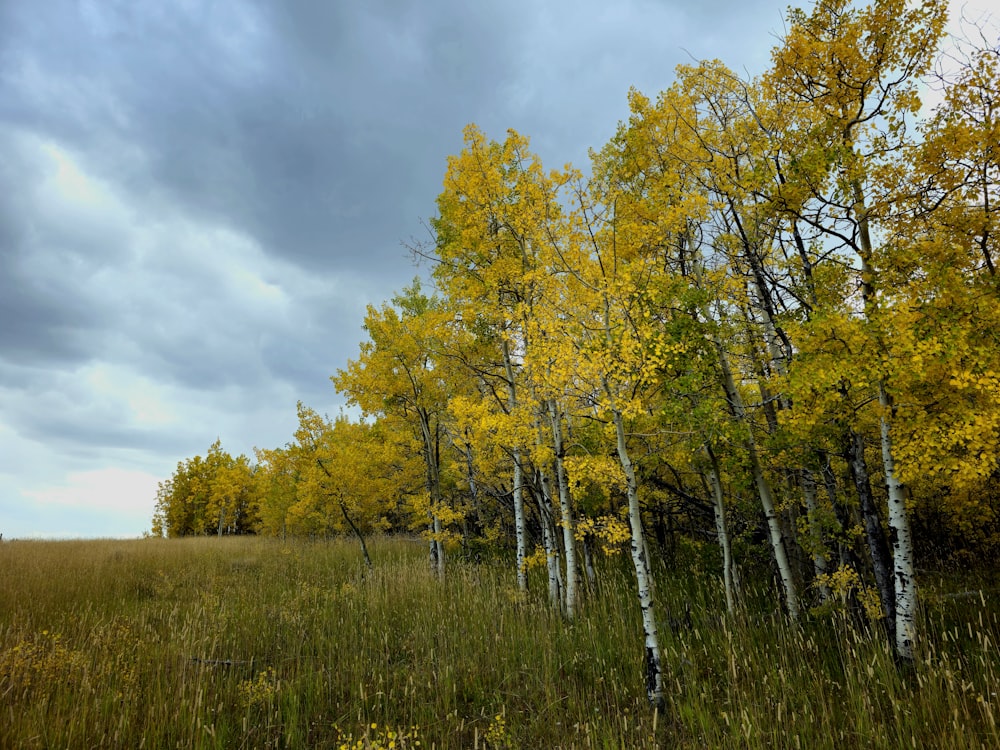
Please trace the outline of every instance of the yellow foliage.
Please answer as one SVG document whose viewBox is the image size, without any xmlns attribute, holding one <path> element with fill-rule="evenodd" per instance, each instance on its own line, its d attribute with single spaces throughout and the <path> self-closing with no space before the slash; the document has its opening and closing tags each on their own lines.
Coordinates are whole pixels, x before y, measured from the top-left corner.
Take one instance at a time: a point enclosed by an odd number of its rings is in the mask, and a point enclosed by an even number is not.
<svg viewBox="0 0 1000 750">
<path fill-rule="evenodd" d="M 483 738 L 487 748 L 494 748 L 498 750 L 509 748 L 513 746 L 513 742 L 508 733 L 505 719 L 503 714 L 496 714 L 483 734 Z"/>
<path fill-rule="evenodd" d="M 337 728 L 338 737 L 337 744 L 338 750 L 404 750 L 421 747 L 420 732 L 420 725 L 415 725 L 406 730 L 399 730 L 386 726 L 381 726 L 373 722 L 357 733 L 344 731 Z"/>
<path fill-rule="evenodd" d="M 523 568 L 525 572 L 529 571 L 533 569 L 546 566 L 548 560 L 548 556 L 544 548 L 539 545 L 535 549 L 530 555 L 526 555 L 523 562 Z"/>
<path fill-rule="evenodd" d="M 564 460 L 566 470 L 571 486 L 580 486 L 595 485 L 609 491 L 624 492 L 626 484 L 625 476 L 620 463 L 609 456 L 601 455 L 584 455 L 580 456 L 567 456 Z"/>
<path fill-rule="evenodd" d="M 78 689 L 85 678 L 88 661 L 85 653 L 66 647 L 60 634 L 44 630 L 37 634 L 22 640 L 10 649 L 0 653 L 0 694 L 20 698 L 34 692 L 48 693 L 58 688 L 67 687 Z"/>
<path fill-rule="evenodd" d="M 577 539 L 581 541 L 588 537 L 595 538 L 604 554 L 610 556 L 615 555 L 622 551 L 624 545 L 632 540 L 629 525 L 616 516 L 605 515 L 597 518 L 585 518 L 578 521 L 575 534 Z"/>
<path fill-rule="evenodd" d="M 885 617 L 878 594 L 874 588 L 864 585 L 854 567 L 843 565 L 831 573 L 817 576 L 814 586 L 827 586 L 832 594 L 839 600 L 841 606 L 845 606 L 849 597 L 854 593 L 862 605 L 869 620 L 875 622 Z"/>
<path fill-rule="evenodd" d="M 267 705 L 272 703 L 280 692 L 281 682 L 272 666 L 259 672 L 256 678 L 242 681 L 237 685 L 237 692 L 241 701 L 245 706 L 250 707 L 263 704 Z"/>
</svg>

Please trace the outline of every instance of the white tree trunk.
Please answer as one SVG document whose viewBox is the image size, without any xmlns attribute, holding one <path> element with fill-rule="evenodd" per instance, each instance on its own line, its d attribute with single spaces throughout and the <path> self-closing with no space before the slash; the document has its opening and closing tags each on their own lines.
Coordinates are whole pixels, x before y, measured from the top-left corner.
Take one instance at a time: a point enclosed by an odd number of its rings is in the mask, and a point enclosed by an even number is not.
<svg viewBox="0 0 1000 750">
<path fill-rule="evenodd" d="M 809 542 L 811 549 L 815 576 L 821 580 L 828 574 L 829 569 L 822 532 L 820 525 L 816 492 L 816 485 L 811 472 L 808 468 L 803 468 L 800 475 L 803 498 L 807 513 Z M 786 359 L 773 317 L 773 305 L 763 303 L 769 298 L 768 293 L 756 277 L 750 284 L 751 290 L 761 302 L 762 313 L 761 317 L 768 354 L 771 366 L 778 375 L 784 377 L 788 371 Z M 830 596 L 829 586 L 825 582 L 818 585 L 821 601 L 825 602 Z M 782 409 L 789 409 L 791 405 L 786 395 L 779 393 L 778 402 Z"/>
<path fill-rule="evenodd" d="M 560 566 L 558 542 L 556 538 L 553 520 L 553 508 L 551 494 L 550 480 L 547 474 L 542 470 L 538 469 L 538 482 L 540 489 L 538 500 L 540 520 L 547 567 L 550 605 L 561 611 L 562 607 L 562 584 Z"/>
<path fill-rule="evenodd" d="M 775 510 L 772 489 L 763 472 L 751 426 L 746 416 L 745 408 L 733 377 L 727 354 L 720 340 L 715 335 L 714 340 L 723 377 L 723 384 L 735 418 L 747 427 L 747 437 L 744 443 L 750 458 L 752 474 L 768 527 L 772 550 L 784 590 L 788 614 L 793 622 L 797 622 L 799 617 L 799 606 L 797 590 L 787 556 L 783 534 L 778 516 Z"/>
<path fill-rule="evenodd" d="M 441 538 L 442 534 L 442 528 L 440 518 L 435 514 L 433 517 L 433 529 L 435 538 L 434 540 L 436 551 L 435 560 L 436 566 L 435 571 L 438 578 L 443 580 L 445 572 L 445 552 L 443 542 Z"/>
<path fill-rule="evenodd" d="M 618 409 L 613 407 L 612 414 L 616 432 L 617 451 L 626 480 L 631 538 L 631 551 L 636 578 L 645 639 L 646 659 L 646 683 L 648 700 L 655 707 L 661 709 L 664 704 L 662 658 L 658 638 L 658 630 L 653 605 L 652 582 L 646 550 L 635 472 L 628 452 L 622 414 Z M 605 380 L 605 390 L 612 399 L 612 395 Z"/>
<path fill-rule="evenodd" d="M 549 400 L 548 405 L 552 431 L 560 509 L 566 572 L 565 598 L 565 615 L 570 619 L 574 619 L 578 579 L 575 552 L 575 525 L 572 510 L 570 493 L 563 460 L 562 415 L 554 400 Z"/>
<path fill-rule="evenodd" d="M 820 522 L 816 491 L 816 485 L 812 473 L 809 469 L 802 469 L 801 478 L 803 492 L 807 513 L 808 530 L 814 566 L 814 573 L 821 582 L 818 587 L 822 602 L 828 601 L 830 595 L 829 587 L 825 582 L 825 577 L 828 573 L 828 563 L 825 553 L 825 547 Z"/>
<path fill-rule="evenodd" d="M 582 542 L 584 554 L 584 562 L 588 585 L 592 588 L 596 585 L 596 572 L 593 563 L 593 558 L 590 544 L 587 537 L 585 537 Z"/>
<path fill-rule="evenodd" d="M 893 571 L 895 602 L 895 645 L 897 656 L 906 660 L 912 660 L 916 633 L 917 590 L 913 567 L 913 548 L 903 489 L 895 469 L 890 423 L 892 415 L 892 403 L 886 388 L 885 379 L 878 382 L 878 396 L 882 412 L 880 416 L 880 443 L 888 495 L 888 527 L 893 556 Z M 863 297 L 866 317 L 871 321 L 878 307 L 874 283 L 875 277 L 871 262 L 873 252 L 867 208 L 861 183 L 855 179 L 852 185 L 859 231 Z"/>
<path fill-rule="evenodd" d="M 893 565 L 896 613 L 895 644 L 897 654 L 901 659 L 912 660 L 916 634 L 916 621 L 917 591 L 914 571 L 912 539 L 903 489 L 895 469 L 892 440 L 890 430 L 891 401 L 883 383 L 879 383 L 879 401 L 883 411 L 880 420 L 881 449 L 888 493 L 888 526 L 893 555 Z"/>
<path fill-rule="evenodd" d="M 513 451 L 514 468 L 513 487 L 513 498 L 515 525 L 517 575 L 518 589 L 523 592 L 527 592 L 527 573 L 525 568 L 526 552 L 526 540 L 523 495 L 524 474 L 521 453 L 517 447 Z M 517 398 L 513 367 L 508 344 L 505 340 L 502 347 L 504 364 L 508 387 L 508 412 L 513 413 L 517 407 Z"/>
<path fill-rule="evenodd" d="M 526 592 L 528 588 L 527 582 L 526 559 L 526 539 L 523 500 L 523 468 L 520 451 L 515 450 L 513 456 L 514 463 L 513 492 L 516 544 L 517 582 L 519 591 Z"/>
<path fill-rule="evenodd" d="M 606 375 L 601 375 L 601 385 L 607 397 L 615 429 L 617 453 L 626 481 L 629 520 L 631 536 L 631 555 L 636 576 L 638 595 L 644 634 L 647 698 L 655 709 L 662 710 L 664 705 L 663 667 L 653 600 L 652 578 L 648 559 L 638 494 L 638 483 L 628 449 L 622 413 L 617 404 L 617 399 Z M 604 334 L 608 348 L 613 351 L 614 343 L 611 333 L 611 315 L 608 297 L 605 295 L 603 312 Z"/>
<path fill-rule="evenodd" d="M 723 559 L 723 574 L 727 611 L 731 616 L 735 611 L 735 598 L 731 544 L 725 516 L 724 496 L 717 457 L 706 442 L 705 451 L 709 458 L 709 480 L 712 492 L 717 536 Z"/>
<path fill-rule="evenodd" d="M 431 566 L 438 578 L 443 579 L 445 571 L 445 552 L 442 537 L 442 527 L 440 519 L 437 514 L 437 508 L 442 501 L 440 486 L 440 479 L 437 462 L 437 453 L 434 439 L 431 433 L 430 420 L 426 413 L 420 411 L 420 424 L 424 447 L 426 470 L 426 481 L 430 504 L 430 529 L 431 535 L 430 548 Z"/>
</svg>

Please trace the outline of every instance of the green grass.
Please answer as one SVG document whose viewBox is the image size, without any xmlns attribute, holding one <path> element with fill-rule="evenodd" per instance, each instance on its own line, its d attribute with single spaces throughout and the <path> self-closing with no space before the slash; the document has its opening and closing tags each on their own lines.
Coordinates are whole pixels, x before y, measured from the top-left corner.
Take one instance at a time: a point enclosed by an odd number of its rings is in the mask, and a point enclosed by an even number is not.
<svg viewBox="0 0 1000 750">
<path fill-rule="evenodd" d="M 770 592 L 750 592 L 747 612 L 735 620 L 726 619 L 719 582 L 703 575 L 662 573 L 656 585 L 668 675 L 668 710 L 655 718 L 646 704 L 642 680 L 641 630 L 626 561 L 607 561 L 599 587 L 586 595 L 577 622 L 568 624 L 548 609 L 540 577 L 527 600 L 518 597 L 506 566 L 451 564 L 444 584 L 431 578 L 423 544 L 388 538 L 371 543 L 375 569 L 367 573 L 352 542 L 310 543 L 248 538 L 0 543 L 0 747 L 234 748 L 331 747 L 469 748 L 642 747 L 962 748 L 1000 746 L 998 697 L 1000 609 L 988 594 L 948 597 L 949 591 L 969 589 L 968 580 L 926 580 L 925 636 L 915 669 L 900 673 L 879 635 L 835 615 L 792 628 L 777 614 Z M 680 616 L 690 602 L 690 623 Z"/>
</svg>

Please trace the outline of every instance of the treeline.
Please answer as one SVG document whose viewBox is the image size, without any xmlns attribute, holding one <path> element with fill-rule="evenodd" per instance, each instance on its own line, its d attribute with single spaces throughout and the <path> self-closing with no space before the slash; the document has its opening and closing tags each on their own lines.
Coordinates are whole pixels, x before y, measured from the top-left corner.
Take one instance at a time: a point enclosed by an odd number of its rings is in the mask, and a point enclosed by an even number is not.
<svg viewBox="0 0 1000 750">
<path fill-rule="evenodd" d="M 1000 548 L 998 446 L 1000 442 L 1000 304 L 996 271 L 1000 164 L 1000 44 L 951 48 L 947 75 L 938 67 L 947 3 L 878 0 L 867 7 L 829 0 L 808 11 L 789 10 L 787 31 L 762 76 L 746 80 L 716 61 L 677 68 L 674 84 L 652 100 L 632 90 L 629 119 L 593 158 L 589 177 L 570 167 L 548 171 L 515 131 L 495 142 L 470 125 L 461 153 L 449 159 L 431 243 L 414 249 L 433 263 L 434 288 L 429 295 L 416 284 L 367 315 L 360 353 L 332 381 L 366 421 L 326 420 L 300 406 L 300 430 L 287 448 L 259 452 L 244 495 L 200 478 L 207 461 L 183 464 L 161 491 L 156 528 L 172 535 L 236 528 L 274 534 L 364 533 L 377 529 L 423 528 L 435 569 L 443 576 L 446 550 L 459 544 L 512 549 L 519 587 L 533 563 L 545 566 L 552 603 L 571 618 L 595 549 L 628 540 L 642 609 L 650 701 L 662 704 L 663 674 L 650 573 L 651 555 L 712 542 L 728 610 L 739 609 L 741 567 L 763 551 L 790 619 L 823 602 L 844 602 L 883 624 L 901 660 L 911 659 L 917 635 L 915 557 L 947 552 L 977 555 Z M 941 103 L 925 114 L 918 93 L 937 87 Z M 229 460 L 221 475 L 239 474 L 246 459 Z"/>
<path fill-rule="evenodd" d="M 292 442 L 280 449 L 256 449 L 253 462 L 244 455 L 234 458 L 222 449 L 220 440 L 212 444 L 205 459 L 199 456 L 179 462 L 173 477 L 160 483 L 152 526 L 153 535 L 173 537 L 204 534 L 256 534 L 320 538 L 345 533 L 367 534 L 405 528 L 412 513 L 405 498 L 414 493 L 412 475 L 418 469 L 407 445 L 393 442 L 381 425 L 350 421 L 342 417 L 332 421 L 299 403 L 299 427 Z"/>
</svg>

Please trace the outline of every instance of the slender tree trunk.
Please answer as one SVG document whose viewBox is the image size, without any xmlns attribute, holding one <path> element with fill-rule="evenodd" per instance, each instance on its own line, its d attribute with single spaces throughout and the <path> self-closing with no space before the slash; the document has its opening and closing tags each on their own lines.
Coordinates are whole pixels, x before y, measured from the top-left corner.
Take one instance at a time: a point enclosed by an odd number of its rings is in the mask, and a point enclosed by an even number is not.
<svg viewBox="0 0 1000 750">
<path fill-rule="evenodd" d="M 894 589 L 896 610 L 895 627 L 895 644 L 897 657 L 912 662 L 914 645 L 916 638 L 916 618 L 917 592 L 913 561 L 912 540 L 903 489 L 895 469 L 889 419 L 892 407 L 891 400 L 884 385 L 879 383 L 879 401 L 883 411 L 880 421 L 881 448 L 888 492 L 888 525 L 893 554 Z"/>
<path fill-rule="evenodd" d="M 646 660 L 646 683 L 648 700 L 656 708 L 662 710 L 664 703 L 663 673 L 662 660 L 652 594 L 652 580 L 647 555 L 638 494 L 638 485 L 633 465 L 628 452 L 622 414 L 618 409 L 613 407 L 612 414 L 616 432 L 617 452 L 626 480 L 631 538 L 631 549 L 645 638 Z M 606 380 L 604 386 L 607 394 L 614 399 Z"/>
<path fill-rule="evenodd" d="M 653 601 L 653 585 L 643 527 L 638 492 L 638 482 L 628 449 L 622 412 L 606 375 L 601 375 L 601 385 L 608 399 L 616 436 L 616 448 L 626 482 L 631 543 L 631 555 L 636 576 L 638 596 L 644 633 L 646 680 L 647 697 L 654 710 L 662 711 L 665 704 L 662 656 Z M 605 295 L 603 312 L 604 334 L 609 349 L 613 349 L 614 344 L 611 333 L 611 318 L 609 301 Z"/>
<path fill-rule="evenodd" d="M 524 473 L 520 449 L 515 447 L 512 454 L 514 463 L 514 471 L 512 496 L 514 509 L 516 548 L 517 581 L 519 590 L 525 593 L 528 588 L 525 562 L 527 554 L 526 549 L 525 517 L 523 502 L 523 495 Z M 508 344 L 505 339 L 502 349 L 508 388 L 508 412 L 513 413 L 517 407 L 517 398 L 513 367 Z"/>
<path fill-rule="evenodd" d="M 787 556 L 784 537 L 779 518 L 775 509 L 772 489 L 763 472 L 751 426 L 748 421 L 743 403 L 733 377 L 727 354 L 720 340 L 715 336 L 714 341 L 723 377 L 723 385 L 733 413 L 737 420 L 748 428 L 745 443 L 751 465 L 752 474 L 768 527 L 772 549 L 785 595 L 787 612 L 792 621 L 797 622 L 799 618 L 799 606 L 797 590 Z"/>
<path fill-rule="evenodd" d="M 851 567 L 858 571 L 862 569 L 853 546 L 846 544 L 843 540 L 843 531 L 854 526 L 843 503 L 838 500 L 838 482 L 828 452 L 821 450 L 817 450 L 817 459 L 820 466 L 827 499 L 834 513 L 838 527 L 837 531 L 840 538 L 838 542 L 838 556 L 840 564 Z"/>
<path fill-rule="evenodd" d="M 913 566 L 913 547 L 903 489 L 896 472 L 890 421 L 893 415 L 893 405 L 886 386 L 886 380 L 883 376 L 878 383 L 878 393 L 880 408 L 880 444 L 888 496 L 888 526 L 893 554 L 893 572 L 895 603 L 894 641 L 897 657 L 911 662 L 916 634 L 917 589 Z M 874 283 L 874 270 L 871 265 L 873 249 L 870 233 L 868 210 L 860 181 L 856 180 L 852 183 L 855 211 L 859 229 L 862 289 L 866 318 L 871 321 L 878 308 Z"/>
<path fill-rule="evenodd" d="M 825 543 L 820 522 L 815 481 L 812 472 L 807 468 L 803 468 L 800 474 L 803 493 L 807 514 L 807 522 L 815 576 L 820 582 L 818 586 L 822 603 L 830 598 L 830 589 L 825 580 L 829 570 Z"/>
<path fill-rule="evenodd" d="M 644 556 L 647 562 L 647 567 L 650 573 L 649 583 L 651 590 L 655 597 L 656 587 L 655 577 L 652 572 L 653 558 L 648 541 L 648 536 L 643 529 L 642 539 Z"/>
<path fill-rule="evenodd" d="M 882 525 L 874 502 L 864 449 L 864 438 L 860 434 L 849 428 L 845 436 L 845 445 L 850 472 L 859 500 L 859 507 L 865 531 L 865 537 L 874 576 L 884 616 L 887 633 L 891 642 L 895 645 L 896 611 L 894 586 L 891 572 L 892 564 Z"/>
<path fill-rule="evenodd" d="M 731 545 L 726 522 L 724 499 L 718 460 L 710 445 L 706 443 L 704 448 L 709 460 L 709 470 L 708 475 L 712 493 L 717 536 L 723 559 L 723 573 L 727 610 L 731 616 L 735 611 L 735 591 L 732 570 L 733 565 L 732 560 Z"/>
<path fill-rule="evenodd" d="M 373 567 L 364 536 L 349 515 L 345 504 L 342 499 L 338 499 L 338 503 L 342 511 L 342 513 L 346 521 L 359 540 L 361 545 L 364 560 L 366 565 L 369 570 Z"/>
<path fill-rule="evenodd" d="M 526 592 L 528 588 L 526 565 L 526 540 L 523 495 L 523 468 L 520 451 L 515 450 L 513 454 L 514 466 L 513 488 L 512 492 L 514 508 L 516 544 L 517 582 L 519 591 Z"/>
<path fill-rule="evenodd" d="M 565 613 L 568 619 L 574 619 L 576 602 L 578 581 L 575 548 L 575 526 L 571 503 L 570 491 L 563 461 L 564 457 L 564 449 L 561 420 L 563 416 L 554 399 L 550 399 L 548 405 L 552 431 L 561 520 L 566 571 L 565 602 Z"/>
<path fill-rule="evenodd" d="M 592 590 L 596 583 L 596 573 L 593 563 L 593 559 L 589 537 L 584 537 L 582 544 L 584 556 L 584 564 L 588 584 Z"/>
<path fill-rule="evenodd" d="M 347 511 L 346 505 L 341 497 L 337 495 L 336 499 L 344 517 L 349 526 L 358 538 L 361 544 L 364 560 L 368 568 L 372 569 L 372 564 L 364 537 L 349 515 Z M 334 480 L 332 475 L 321 458 L 317 456 L 316 463 L 329 479 Z M 285 532 L 283 524 L 283 539 Z"/>
<path fill-rule="evenodd" d="M 479 506 L 479 494 L 475 476 L 473 454 L 473 449 L 471 443 L 467 443 L 467 450 L 463 452 L 466 459 L 467 479 L 469 487 L 469 491 L 471 507 L 471 513 L 463 513 L 463 546 L 467 548 L 470 534 L 469 527 L 469 517 L 472 516 L 473 528 L 475 530 L 479 528 L 479 521 L 480 517 Z"/>
<path fill-rule="evenodd" d="M 428 515 L 427 527 L 429 550 L 429 561 L 431 570 L 436 574 L 438 570 L 438 549 L 435 537 L 435 521 L 433 513 L 429 512 Z"/>
<path fill-rule="evenodd" d="M 434 503 L 435 513 L 434 519 L 435 529 L 435 539 L 437 547 L 437 557 L 438 567 L 437 574 L 439 579 L 443 579 L 445 574 L 445 553 L 442 524 L 437 511 L 443 502 L 440 479 L 440 425 L 436 423 L 435 428 L 433 446 L 433 475 L 436 494 Z"/>
<path fill-rule="evenodd" d="M 430 560 L 432 568 L 439 579 L 443 579 L 445 572 L 445 552 L 442 539 L 442 526 L 437 511 L 442 500 L 438 467 L 438 453 L 436 449 L 436 442 L 432 434 L 429 415 L 424 410 L 418 410 L 425 455 L 426 483 L 430 505 L 429 513 L 430 547 Z"/>
<path fill-rule="evenodd" d="M 550 479 L 543 469 L 536 469 L 539 487 L 539 491 L 537 496 L 544 549 L 546 554 L 546 559 L 550 604 L 557 609 L 562 610 L 562 585 L 558 547 L 553 520 L 553 508 L 551 496 Z"/>
<path fill-rule="evenodd" d="M 760 319 L 771 368 L 780 376 L 787 375 L 788 356 L 784 353 L 792 350 L 786 334 L 774 323 L 775 305 L 765 281 L 760 262 L 752 252 L 746 252 L 753 273 L 750 285 L 751 296 L 757 296 L 762 313 Z M 803 467 L 799 472 L 787 470 L 786 478 L 790 486 L 794 485 L 797 472 L 806 512 L 808 540 L 813 564 L 813 576 L 822 582 L 829 571 L 826 548 L 819 519 L 815 480 L 810 469 Z M 759 366 L 760 389 L 769 428 L 773 434 L 777 428 L 777 411 L 773 405 L 771 395 L 765 383 L 767 372 L 763 366 Z M 830 594 L 829 588 L 824 582 L 818 585 L 821 601 L 826 601 Z M 777 400 L 779 409 L 788 409 L 791 405 L 785 394 L 779 394 Z M 797 528 L 794 515 L 787 520 L 793 536 Z M 747 313 L 748 326 L 756 322 L 756 316 Z"/>
<path fill-rule="evenodd" d="M 744 442 L 751 465 L 752 474 L 767 524 L 772 551 L 784 592 L 786 607 L 791 620 L 796 623 L 799 618 L 799 605 L 797 589 L 787 555 L 784 532 L 775 508 L 772 489 L 764 474 L 760 461 L 751 425 L 747 417 L 745 408 L 734 378 L 727 353 L 716 331 L 712 336 L 722 376 L 722 384 L 734 418 L 746 427 L 747 436 Z M 702 282 L 702 272 L 700 261 L 695 260 L 692 265 L 692 271 L 700 286 Z M 696 320 L 703 315 L 708 320 L 711 316 L 700 311 L 695 313 Z"/>
</svg>

